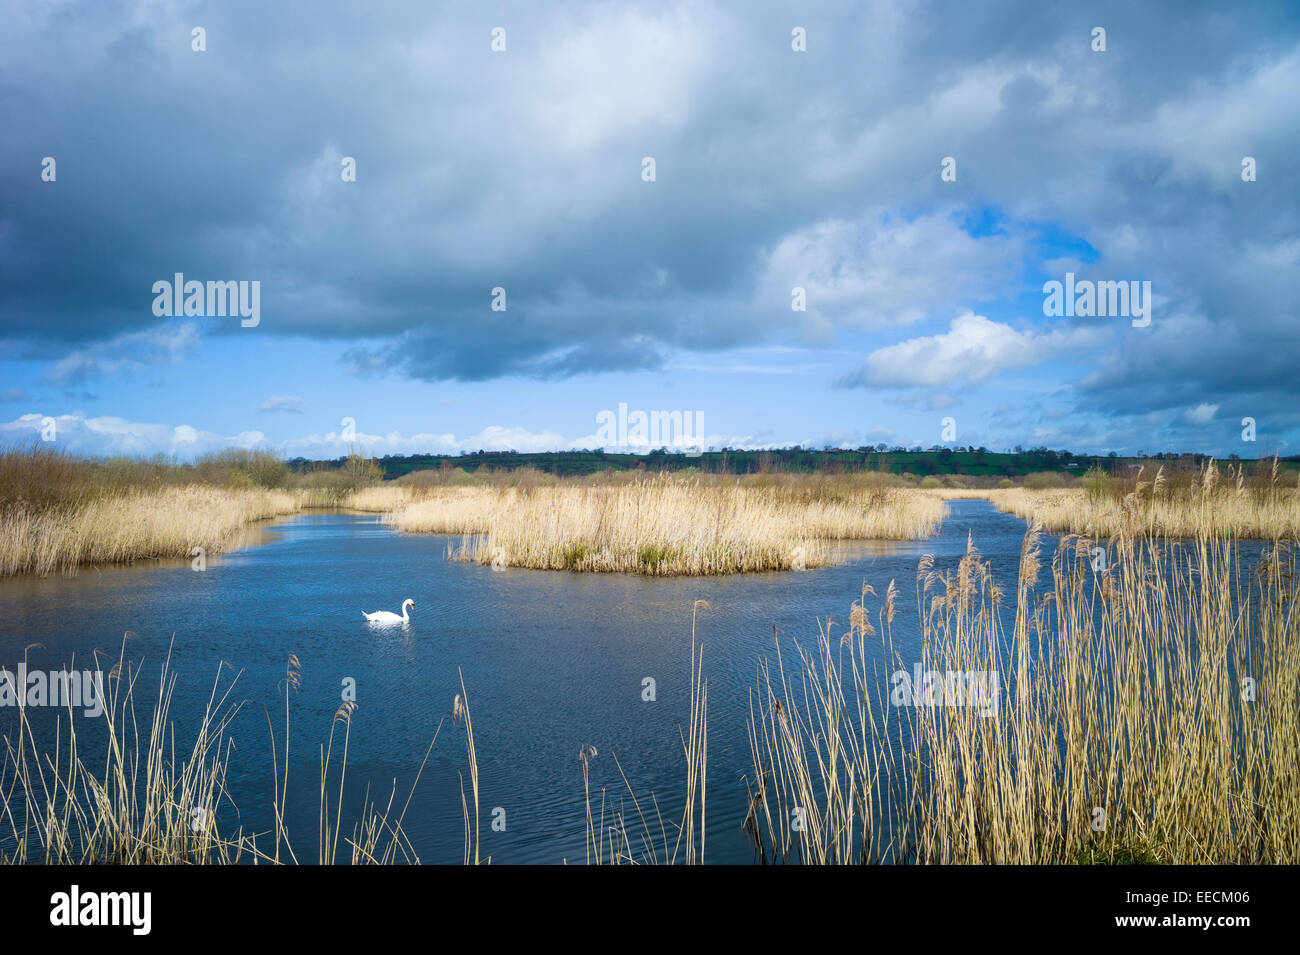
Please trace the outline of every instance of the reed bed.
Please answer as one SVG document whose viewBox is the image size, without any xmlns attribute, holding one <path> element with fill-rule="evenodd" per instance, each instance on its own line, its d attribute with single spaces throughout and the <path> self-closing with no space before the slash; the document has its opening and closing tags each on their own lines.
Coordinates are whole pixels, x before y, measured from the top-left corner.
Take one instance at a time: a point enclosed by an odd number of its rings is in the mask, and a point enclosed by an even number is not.
<svg viewBox="0 0 1300 955">
<path fill-rule="evenodd" d="M 53 749 L 39 747 L 25 706 L 19 705 L 17 729 L 5 737 L 0 786 L 0 864 L 281 864 L 298 862 L 284 819 L 289 787 L 290 707 L 303 679 L 297 657 L 290 654 L 281 687 L 285 696 L 282 737 L 267 714 L 273 748 L 272 829 L 259 834 L 225 824 L 236 812 L 225 784 L 235 743 L 230 728 L 243 704 L 232 695 L 239 675 L 219 670 L 192 742 L 187 748 L 178 737 L 169 714 L 176 684 L 169 656 L 161 668 L 158 696 L 144 719 L 135 709 L 138 674 L 121 655 L 103 679 L 103 713 L 78 734 L 77 725 L 86 721 L 68 709 L 66 726 L 61 716 Z M 345 830 L 341 810 L 354 705 L 344 702 L 335 714 L 327 743 L 320 747 L 318 863 L 385 864 L 421 861 L 402 826 L 424 766 L 422 762 L 404 803 L 398 804 L 396 783 L 382 807 L 367 795 L 350 830 Z M 83 758 L 83 736 L 95 736 L 88 746 L 97 755 Z M 470 732 L 471 769 L 477 774 Z"/>
<path fill-rule="evenodd" d="M 371 513 L 390 512 L 409 505 L 418 500 L 417 492 L 410 485 L 399 485 L 390 483 L 361 489 L 348 493 L 337 502 L 343 509 Z"/>
<path fill-rule="evenodd" d="M 400 531 L 465 535 L 453 558 L 500 566 L 657 575 L 704 575 L 807 568 L 829 564 L 833 553 L 827 542 L 864 539 L 921 539 L 936 531 L 945 507 L 940 499 L 890 488 L 834 483 L 817 490 L 801 485 L 751 485 L 741 481 L 711 482 L 665 476 L 612 484 L 564 484 L 526 488 L 457 487 L 432 489 L 394 508 L 385 519 Z"/>
<path fill-rule="evenodd" d="M 103 713 L 88 724 L 68 707 L 66 727 L 60 715 L 53 746 L 42 747 L 21 701 L 16 729 L 4 738 L 0 774 L 0 864 L 127 865 L 339 864 L 421 864 L 422 860 L 403 827 L 413 796 L 441 730 L 440 722 L 404 800 L 399 800 L 396 780 L 385 801 L 372 800 L 368 786 L 359 814 L 348 829 L 342 817 L 354 704 L 344 701 L 335 712 L 327 741 L 319 746 L 317 858 L 299 858 L 285 818 L 291 783 L 292 702 L 303 686 L 303 669 L 296 655 L 290 653 L 278 688 L 283 702 L 282 717 L 266 713 L 271 742 L 270 802 L 274 824 L 262 833 L 227 824 L 239 816 L 226 785 L 235 744 L 232 726 L 244 703 L 233 696 L 239 675 L 221 665 L 191 744 L 182 743 L 169 716 L 176 685 L 169 654 L 161 668 L 158 695 L 145 721 L 136 711 L 138 671 L 125 662 L 125 648 L 103 682 Z M 593 812 L 588 763 L 598 755 L 594 746 L 583 746 L 579 756 L 586 799 L 588 864 L 699 864 L 704 862 L 707 783 L 707 683 L 692 614 L 689 724 L 681 731 L 685 766 L 685 796 L 680 822 L 666 825 L 653 794 L 643 803 L 618 765 L 633 810 L 608 806 L 602 788 L 598 813 Z M 468 780 L 461 778 L 465 865 L 491 864 L 491 856 L 482 854 L 479 773 L 469 698 L 462 678 L 451 708 L 453 725 L 463 726 Z M 98 755 L 84 758 L 84 747 Z"/>
<path fill-rule="evenodd" d="M 246 525 L 310 508 L 336 508 L 382 514 L 398 530 L 466 535 L 456 557 L 504 566 L 669 574 L 710 574 L 814 567 L 834 559 L 828 541 L 860 539 L 912 539 L 930 535 L 942 520 L 943 501 L 902 490 L 892 476 L 868 473 L 846 475 L 761 473 L 741 477 L 703 473 L 649 477 L 643 472 L 607 472 L 565 479 L 528 468 L 508 472 L 466 471 L 458 468 L 418 472 L 382 485 L 379 465 L 354 453 L 338 468 L 291 475 L 285 463 L 263 452 L 230 451 L 204 457 L 192 466 L 158 461 L 86 459 L 39 445 L 29 450 L 0 452 L 0 574 L 70 572 L 82 564 L 113 563 L 220 553 L 237 543 Z"/>
<path fill-rule="evenodd" d="M 928 555 L 919 562 L 914 596 L 921 641 L 907 659 L 897 650 L 893 629 L 904 599 L 893 580 L 881 596 L 865 585 L 843 628 L 823 625 L 813 646 L 761 661 L 747 720 L 753 765 L 745 824 L 762 861 L 814 863 L 1068 864 L 1073 863 L 1294 864 L 1300 856 L 1300 595 L 1295 543 L 1247 544 L 1205 534 L 1187 542 L 1125 537 L 1108 543 L 1067 535 L 1047 564 L 1037 526 L 1024 537 L 1015 590 L 1003 590 L 972 541 L 953 569 L 938 571 Z M 260 834 L 226 830 L 235 679 L 218 674 L 193 741 L 183 745 L 168 718 L 175 683 L 165 663 L 152 716 L 139 721 L 134 703 L 137 674 L 120 658 L 108 676 L 97 759 L 86 761 L 72 713 L 52 750 L 40 751 L 23 708 L 0 763 L 0 861 L 66 863 L 298 863 L 283 816 L 290 785 L 290 706 L 302 683 L 302 668 L 291 654 L 282 681 L 284 720 L 271 726 L 273 828 Z M 680 734 L 686 769 L 681 819 L 667 826 L 654 795 L 642 800 L 614 758 L 627 793 L 616 803 L 591 786 L 592 745 L 579 751 L 586 810 L 586 859 L 595 864 L 703 862 L 705 851 L 709 693 L 693 615 L 689 720 Z M 412 797 L 366 803 L 349 830 L 341 814 L 353 708 L 343 703 L 320 750 L 318 863 L 420 862 L 402 827 Z M 468 696 L 462 682 L 451 716 L 464 730 L 469 784 L 462 783 L 465 863 L 491 862 L 481 854 L 478 768 Z M 939 673 L 937 699 L 898 697 L 899 675 Z M 961 692 L 971 674 L 981 676 L 992 695 Z"/>
<path fill-rule="evenodd" d="M 247 524 L 309 508 L 341 506 L 346 497 L 381 480 L 382 470 L 372 461 L 351 453 L 340 466 L 294 475 L 285 462 L 266 451 L 232 449 L 203 456 L 190 465 L 164 459 L 86 458 L 39 443 L 27 449 L 0 450 L 0 574 L 70 572 L 83 563 L 123 563 L 139 559 L 191 557 L 198 547 L 207 555 L 219 553 L 238 543 Z"/>
<path fill-rule="evenodd" d="M 86 563 L 120 563 L 139 559 L 188 557 L 199 546 L 210 556 L 227 548 L 248 523 L 295 512 L 301 506 L 299 497 L 292 492 L 262 489 L 235 490 L 202 486 L 184 486 L 121 492 L 93 498 L 82 503 L 39 509 L 19 503 L 0 510 L 0 574 L 66 572 Z"/>
<path fill-rule="evenodd" d="M 1198 473 L 1168 473 L 1162 466 L 1152 470 L 1145 466 L 1123 479 L 1095 472 L 1085 476 L 1079 487 L 1037 490 L 1019 488 L 928 492 L 943 498 L 986 497 L 1000 509 L 1041 525 L 1045 530 L 1101 537 L 1148 534 L 1174 538 L 1194 538 L 1203 533 L 1245 539 L 1274 540 L 1300 538 L 1300 490 L 1284 485 L 1276 458 L 1271 467 L 1261 466 L 1253 477 L 1245 474 L 1242 466 L 1221 468 L 1212 460 Z"/>
<path fill-rule="evenodd" d="M 1293 539 L 1300 535 L 1300 493 L 1288 489 L 1263 502 L 1246 493 L 1231 492 L 1206 495 L 1199 499 L 1118 499 L 1093 495 L 1082 489 L 1036 490 L 1014 489 L 995 489 L 973 497 L 986 497 L 999 509 L 1042 525 L 1046 530 L 1100 537 L 1147 532 L 1174 538 L 1195 538 L 1202 523 L 1208 523 L 1216 534 L 1245 539 Z"/>
<path fill-rule="evenodd" d="M 1300 613 L 1294 548 L 1285 542 L 1266 547 L 1254 574 L 1243 573 L 1237 542 L 1205 534 L 1186 544 L 1131 537 L 1112 543 L 1105 565 L 1096 560 L 1095 540 L 1063 538 L 1041 589 L 1040 529 L 1025 536 L 1015 594 L 1005 594 L 972 544 L 954 571 L 937 572 L 928 556 L 919 565 L 916 597 L 922 635 L 919 659 L 905 660 L 894 649 L 892 629 L 900 598 L 893 582 L 872 615 L 873 590 L 865 588 L 842 635 L 825 628 L 792 667 L 763 665 L 752 695 L 750 734 L 754 768 L 746 826 L 764 860 L 815 863 L 876 862 L 1038 864 L 1101 862 L 1292 864 L 1300 860 Z M 898 674 L 913 671 L 944 675 L 999 674 L 1002 701 L 994 716 L 977 704 L 897 706 Z"/>
</svg>

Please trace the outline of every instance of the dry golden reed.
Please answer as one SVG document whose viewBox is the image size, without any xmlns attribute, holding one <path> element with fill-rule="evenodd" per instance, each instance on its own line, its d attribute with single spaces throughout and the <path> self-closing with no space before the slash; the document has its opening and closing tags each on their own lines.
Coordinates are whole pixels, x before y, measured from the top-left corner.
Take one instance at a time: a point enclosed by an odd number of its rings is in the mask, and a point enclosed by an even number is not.
<svg viewBox="0 0 1300 955">
<path fill-rule="evenodd" d="M 412 496 L 392 509 L 385 519 L 400 531 L 466 535 L 454 557 L 500 566 L 665 575 L 703 575 L 806 568 L 828 564 L 834 551 L 828 542 L 865 539 L 921 539 L 936 531 L 945 505 L 937 498 L 885 488 L 842 483 L 812 492 L 805 486 L 762 485 L 662 476 L 615 484 L 566 483 L 539 487 L 440 487 Z M 355 496 L 349 503 L 382 509 L 396 492 L 383 487 Z"/>
<path fill-rule="evenodd" d="M 1096 541 L 1065 537 L 1048 567 L 1043 567 L 1037 528 L 1025 537 L 1010 631 L 998 613 L 1005 597 L 973 545 L 954 571 L 938 572 L 929 557 L 918 568 L 917 599 L 922 635 L 918 659 L 901 659 L 892 641 L 893 587 L 877 614 L 885 667 L 867 646 L 876 631 L 865 611 L 869 588 L 839 640 L 824 629 L 814 649 L 801 651 L 792 674 L 782 664 L 761 666 L 749 721 L 754 770 L 746 828 L 770 861 L 1043 864 L 1135 861 L 1192 864 L 1297 863 L 1300 854 L 1300 611 L 1294 549 L 1286 542 L 1265 548 L 1254 574 L 1242 572 L 1240 545 L 1203 534 L 1188 544 L 1127 537 L 1112 544 L 1104 564 L 1096 560 Z M 927 673 L 1000 674 L 1004 694 L 996 716 L 977 706 L 894 706 L 886 671 L 911 672 L 915 662 Z M 790 824 L 797 806 L 804 827 Z"/>
<path fill-rule="evenodd" d="M 255 521 L 292 513 L 300 507 L 299 497 L 288 491 L 257 489 L 236 490 L 195 485 L 113 493 L 76 504 L 40 509 L 18 504 L 0 510 L 0 576 L 28 572 L 40 574 L 72 570 L 81 564 L 126 562 L 139 559 L 188 557 L 197 546 L 214 555 L 227 548 L 245 525 Z"/>
<path fill-rule="evenodd" d="M 352 492 L 381 479 L 382 472 L 375 463 L 352 453 L 342 467 L 293 475 L 285 462 L 266 451 L 233 449 L 202 456 L 193 464 L 126 458 L 86 458 L 40 443 L 26 449 L 0 449 L 0 576 L 29 572 L 40 574 L 71 571 L 83 563 L 124 563 L 138 559 L 190 557 L 197 547 L 211 556 L 239 543 L 246 525 L 311 507 L 336 507 Z"/>
<path fill-rule="evenodd" d="M 1101 537 L 1148 534 L 1174 538 L 1194 538 L 1203 533 L 1217 537 L 1268 540 L 1300 538 L 1300 490 L 1285 485 L 1278 460 L 1258 463 L 1255 474 L 1247 475 L 1243 465 L 1221 467 L 1211 460 L 1198 472 L 1168 471 L 1163 467 L 1141 466 L 1122 478 L 1090 471 L 1077 487 L 1036 490 L 1012 488 L 926 492 L 942 498 L 986 498 L 1002 510 L 1041 525 L 1045 530 Z"/>
<path fill-rule="evenodd" d="M 226 785 L 234 742 L 230 729 L 243 704 L 233 695 L 238 676 L 220 667 L 190 747 L 186 750 L 169 716 L 176 682 L 169 653 L 161 669 L 159 690 L 150 715 L 136 713 L 136 684 L 140 670 L 128 664 L 123 653 L 103 679 L 104 706 L 101 716 L 87 720 L 69 708 L 52 747 L 40 748 L 25 706 L 19 705 L 17 727 L 3 738 L 0 769 L 0 864 L 218 864 L 298 862 L 284 818 L 289 789 L 290 701 L 303 682 L 299 659 L 291 653 L 281 686 L 284 696 L 284 737 L 272 730 L 272 830 L 259 834 L 225 824 L 238 817 Z M 344 830 L 341 810 L 354 705 L 345 702 L 335 714 L 327 744 L 320 747 L 318 864 L 418 864 L 420 860 L 402 825 L 437 735 L 436 731 L 404 803 L 398 806 L 396 780 L 382 809 L 368 791 L 349 833 Z"/>
<path fill-rule="evenodd" d="M 1018 488 L 992 490 L 973 496 L 986 497 L 999 509 L 1042 525 L 1048 531 L 1085 534 L 1096 537 L 1147 532 L 1174 538 L 1193 538 L 1202 524 L 1208 524 L 1214 536 L 1267 540 L 1300 538 L 1300 493 L 1288 489 L 1262 502 L 1244 491 L 1207 495 L 1200 499 L 1170 499 L 1097 497 L 1082 489 L 1032 491 Z"/>
</svg>

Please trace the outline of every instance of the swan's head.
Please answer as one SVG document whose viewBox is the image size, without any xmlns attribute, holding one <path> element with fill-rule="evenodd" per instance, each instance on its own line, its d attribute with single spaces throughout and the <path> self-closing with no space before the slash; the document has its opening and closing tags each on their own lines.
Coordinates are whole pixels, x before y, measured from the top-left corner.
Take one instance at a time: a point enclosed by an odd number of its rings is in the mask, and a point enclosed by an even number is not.
<svg viewBox="0 0 1300 955">
<path fill-rule="evenodd" d="M 411 598 L 407 598 L 402 604 L 403 610 L 409 605 L 411 609 L 414 609 L 415 603 Z"/>
</svg>

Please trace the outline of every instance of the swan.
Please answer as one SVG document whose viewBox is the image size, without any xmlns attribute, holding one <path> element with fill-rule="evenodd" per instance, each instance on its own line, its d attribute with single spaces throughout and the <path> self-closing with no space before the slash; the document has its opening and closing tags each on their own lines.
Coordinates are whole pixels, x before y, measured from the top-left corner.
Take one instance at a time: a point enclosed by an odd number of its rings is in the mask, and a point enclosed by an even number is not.
<svg viewBox="0 0 1300 955">
<path fill-rule="evenodd" d="M 372 624 L 390 625 L 399 624 L 409 624 L 410 618 L 407 610 L 408 606 L 413 609 L 415 602 L 408 597 L 402 604 L 402 615 L 386 611 L 377 611 L 369 614 L 363 611 L 363 615 L 368 622 Z"/>
</svg>

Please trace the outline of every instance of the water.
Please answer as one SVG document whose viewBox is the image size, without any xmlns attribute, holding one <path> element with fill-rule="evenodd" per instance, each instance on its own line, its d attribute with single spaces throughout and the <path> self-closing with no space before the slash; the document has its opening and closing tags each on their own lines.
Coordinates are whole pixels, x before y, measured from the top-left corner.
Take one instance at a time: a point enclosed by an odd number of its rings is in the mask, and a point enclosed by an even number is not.
<svg viewBox="0 0 1300 955">
<path fill-rule="evenodd" d="M 156 689 L 158 668 L 169 652 L 178 679 L 171 713 L 180 741 L 188 744 L 223 660 L 240 673 L 234 696 L 246 702 L 230 729 L 236 741 L 229 784 L 238 813 L 222 810 L 223 829 L 241 823 L 249 833 L 271 830 L 272 767 L 267 712 L 283 731 L 283 679 L 289 653 L 301 661 L 302 686 L 292 697 L 289 833 L 300 859 L 316 861 L 319 760 L 346 679 L 355 679 L 357 706 L 352 725 L 343 827 L 369 784 L 372 796 L 385 803 L 396 778 L 399 808 L 440 722 L 443 726 L 406 815 L 405 827 L 422 862 L 460 862 L 463 845 L 460 787 L 466 765 L 464 731 L 450 720 L 462 673 L 471 706 L 479 765 L 482 853 L 501 863 L 584 861 L 585 816 L 579 747 L 593 744 L 599 752 L 590 767 L 596 812 L 603 786 L 608 807 L 627 801 L 615 754 L 646 810 L 654 792 L 669 830 L 679 817 L 685 773 L 680 734 L 688 719 L 692 606 L 705 599 L 696 624 L 709 686 L 708 862 L 751 862 L 755 856 L 740 828 L 746 809 L 744 776 L 752 771 L 745 724 L 758 661 L 772 654 L 774 626 L 785 644 L 812 645 L 828 615 L 839 630 L 866 581 L 882 595 L 892 577 L 903 592 L 894 640 L 905 660 L 917 645 L 914 580 L 919 557 L 930 552 L 939 570 L 955 567 L 970 534 L 1001 584 L 1013 592 L 1025 524 L 982 501 L 953 501 L 941 531 L 928 541 L 855 545 L 840 565 L 803 572 L 669 579 L 491 568 L 447 560 L 448 536 L 396 534 L 369 515 L 308 514 L 272 524 L 247 548 L 210 561 L 201 574 L 184 561 L 82 571 L 76 576 L 0 580 L 0 664 L 13 671 L 27 650 L 29 669 L 89 668 L 96 648 L 106 654 L 105 671 L 115 662 L 126 631 L 126 659 L 142 667 L 141 690 Z M 377 630 L 366 625 L 360 611 L 397 610 L 406 596 L 416 601 L 409 629 Z M 54 712 L 30 710 L 39 733 L 52 734 Z M 78 734 L 104 736 L 99 723 L 78 713 Z M 13 732 L 17 711 L 0 707 L 0 734 Z M 645 677 L 656 680 L 656 702 L 641 700 Z M 492 831 L 492 810 L 505 809 L 505 832 Z"/>
</svg>

